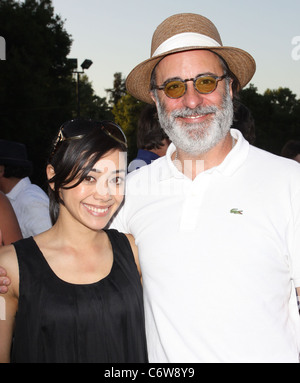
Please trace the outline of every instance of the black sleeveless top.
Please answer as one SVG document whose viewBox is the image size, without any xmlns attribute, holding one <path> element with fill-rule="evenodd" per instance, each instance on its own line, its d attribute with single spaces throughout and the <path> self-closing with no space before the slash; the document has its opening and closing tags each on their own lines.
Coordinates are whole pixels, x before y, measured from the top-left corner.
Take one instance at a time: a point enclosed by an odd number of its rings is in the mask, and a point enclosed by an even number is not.
<svg viewBox="0 0 300 383">
<path fill-rule="evenodd" d="M 106 231 L 112 245 L 114 258 L 112 268 L 108 276 L 95 283 L 83 285 L 71 284 L 60 279 L 52 270 L 32 237 L 14 243 L 19 264 L 20 278 L 20 287 L 19 302 L 12 351 L 12 362 L 23 363 L 140 363 L 148 362 L 147 355 L 144 319 L 142 288 L 139 275 L 129 242 L 125 235 L 111 229 Z"/>
</svg>

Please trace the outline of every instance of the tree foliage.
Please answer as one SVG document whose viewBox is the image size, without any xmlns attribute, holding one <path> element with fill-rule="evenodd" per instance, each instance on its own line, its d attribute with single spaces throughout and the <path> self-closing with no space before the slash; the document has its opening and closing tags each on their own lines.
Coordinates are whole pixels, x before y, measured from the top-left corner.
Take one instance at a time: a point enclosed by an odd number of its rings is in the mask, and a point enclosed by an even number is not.
<svg viewBox="0 0 300 383">
<path fill-rule="evenodd" d="M 107 89 L 105 89 L 108 94 L 108 101 L 109 105 L 113 107 L 115 104 L 116 106 L 118 102 L 125 94 L 126 96 L 126 89 L 125 80 L 126 79 L 122 78 L 122 73 L 117 71 L 114 75 L 113 88 Z"/>
<path fill-rule="evenodd" d="M 300 100 L 296 98 L 296 95 L 292 93 L 290 89 L 281 87 L 276 90 L 267 89 L 263 95 L 257 93 L 257 89 L 251 84 L 247 89 L 243 90 L 240 95 L 241 102 L 248 107 L 251 111 L 255 121 L 256 138 L 255 145 L 263 149 L 271 152 L 275 154 L 280 154 L 282 148 L 287 141 L 291 139 L 295 139 L 300 140 Z"/>
<path fill-rule="evenodd" d="M 68 56 L 73 40 L 64 27 L 64 23 L 59 16 L 55 15 L 51 0 L 26 0 L 22 2 L 14 0 L 0 0 L 0 36 L 4 37 L 6 42 L 6 61 L 1 61 L 0 82 L 0 120 L 1 138 L 22 142 L 27 146 L 29 157 L 34 163 L 34 172 L 33 181 L 42 185 L 45 179 L 45 163 L 53 139 L 60 125 L 65 121 L 75 117 L 77 113 L 76 83 L 77 79 L 73 78 L 71 65 Z M 97 118 L 105 118 L 112 117 L 105 99 L 96 96 L 86 76 L 80 76 L 80 99 L 82 116 Z"/>
<path fill-rule="evenodd" d="M 80 116 L 97 120 L 113 120 L 113 115 L 111 109 L 108 105 L 106 98 L 102 98 L 96 95 L 92 87 L 92 85 L 89 81 L 87 75 L 80 76 L 79 85 Z M 74 88 L 76 85 L 74 82 Z M 75 91 L 72 93 L 75 95 Z"/>
<path fill-rule="evenodd" d="M 123 96 L 120 99 L 114 106 L 112 110 L 114 117 L 115 122 L 121 126 L 125 133 L 128 141 L 128 160 L 129 162 L 135 157 L 137 152 L 136 133 L 138 119 L 142 109 L 146 104 L 137 100 L 132 96 L 127 93 Z"/>
</svg>

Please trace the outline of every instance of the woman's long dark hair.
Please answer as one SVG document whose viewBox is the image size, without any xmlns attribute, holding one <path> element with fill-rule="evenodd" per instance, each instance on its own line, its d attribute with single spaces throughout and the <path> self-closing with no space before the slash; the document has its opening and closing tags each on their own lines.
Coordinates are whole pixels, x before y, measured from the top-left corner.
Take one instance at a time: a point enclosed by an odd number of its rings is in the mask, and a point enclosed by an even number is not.
<svg viewBox="0 0 300 383">
<path fill-rule="evenodd" d="M 64 203 L 60 196 L 60 190 L 73 188 L 80 184 L 91 170 L 99 159 L 112 150 L 118 150 L 122 152 L 127 152 L 127 147 L 121 143 L 105 134 L 100 128 L 95 127 L 95 121 L 81 119 L 72 121 L 76 129 L 76 123 L 83 127 L 85 132 L 80 139 L 68 139 L 55 144 L 48 162 L 54 169 L 55 175 L 50 179 L 48 179 L 48 190 L 50 209 L 50 216 L 53 224 L 56 222 L 59 214 L 59 205 Z M 74 181 L 77 181 L 70 187 L 65 186 Z M 77 128 L 77 133 L 73 135 L 78 135 L 78 125 Z"/>
</svg>

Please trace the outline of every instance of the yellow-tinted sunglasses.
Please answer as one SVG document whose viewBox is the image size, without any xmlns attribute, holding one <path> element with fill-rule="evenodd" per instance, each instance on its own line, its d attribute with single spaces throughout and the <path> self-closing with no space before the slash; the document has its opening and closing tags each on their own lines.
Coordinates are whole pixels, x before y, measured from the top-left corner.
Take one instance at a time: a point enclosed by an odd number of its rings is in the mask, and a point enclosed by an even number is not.
<svg viewBox="0 0 300 383">
<path fill-rule="evenodd" d="M 153 89 L 163 90 L 167 97 L 174 99 L 180 98 L 186 93 L 187 89 L 187 82 L 193 81 L 194 88 L 198 93 L 203 94 L 209 94 L 213 92 L 217 88 L 218 82 L 224 79 L 228 75 L 219 76 L 213 75 L 201 74 L 194 78 L 182 80 L 178 79 L 174 79 L 168 80 L 160 86 L 154 86 Z"/>
</svg>

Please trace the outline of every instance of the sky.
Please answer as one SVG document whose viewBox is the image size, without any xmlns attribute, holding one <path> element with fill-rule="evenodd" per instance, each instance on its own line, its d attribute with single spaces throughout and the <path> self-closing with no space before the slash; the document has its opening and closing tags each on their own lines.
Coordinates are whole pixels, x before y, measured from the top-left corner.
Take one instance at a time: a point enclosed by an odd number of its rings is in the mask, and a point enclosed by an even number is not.
<svg viewBox="0 0 300 383">
<path fill-rule="evenodd" d="M 251 82 L 258 90 L 261 95 L 268 89 L 277 89 L 281 87 L 287 87 L 300 99 L 300 0 L 196 0 L 52 0 L 55 13 L 61 16 L 66 30 L 72 37 L 73 42 L 69 58 L 78 58 L 78 68 L 85 59 L 93 60 L 93 65 L 85 71 L 97 95 L 101 97 L 107 97 L 105 89 L 113 87 L 114 73 L 121 72 L 124 79 L 136 65 L 150 57 L 150 51 L 152 35 L 157 26 L 166 18 L 177 13 L 198 13 L 210 19 L 216 26 L 221 36 L 224 45 L 244 49 L 253 56 L 256 62 L 257 70 Z"/>
</svg>

